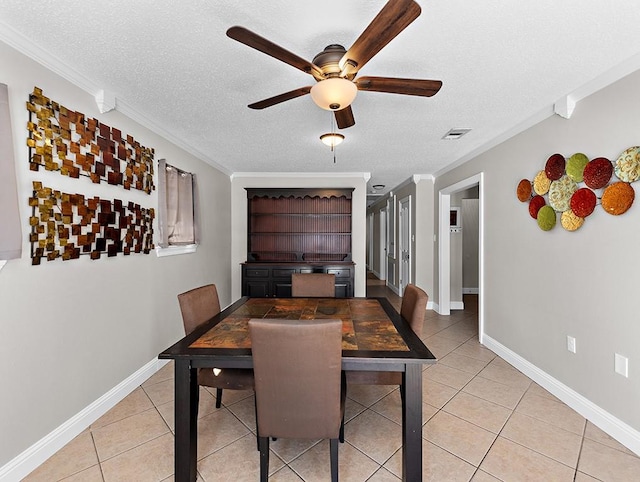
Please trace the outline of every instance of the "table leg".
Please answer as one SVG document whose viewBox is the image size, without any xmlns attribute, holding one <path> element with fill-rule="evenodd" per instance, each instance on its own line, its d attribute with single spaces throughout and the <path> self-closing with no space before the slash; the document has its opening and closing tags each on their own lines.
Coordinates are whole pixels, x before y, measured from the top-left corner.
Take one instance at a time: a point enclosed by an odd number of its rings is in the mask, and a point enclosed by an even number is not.
<svg viewBox="0 0 640 482">
<path fill-rule="evenodd" d="M 199 391 L 197 380 L 197 369 L 191 367 L 190 360 L 175 359 L 175 478 L 176 482 L 196 482 L 197 445 L 197 419 Z"/>
<path fill-rule="evenodd" d="M 403 459 L 402 463 L 403 471 L 403 475 L 402 480 L 407 482 L 422 481 L 422 372 L 420 364 L 407 364 L 403 377 L 404 394 L 402 406 L 403 410 L 403 424 L 402 429 L 403 445 Z"/>
</svg>

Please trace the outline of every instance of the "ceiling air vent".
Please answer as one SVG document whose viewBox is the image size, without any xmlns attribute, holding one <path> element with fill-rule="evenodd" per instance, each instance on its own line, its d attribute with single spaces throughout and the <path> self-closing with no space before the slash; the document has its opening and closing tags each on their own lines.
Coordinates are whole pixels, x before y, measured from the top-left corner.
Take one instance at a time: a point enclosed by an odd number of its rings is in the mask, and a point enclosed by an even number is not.
<svg viewBox="0 0 640 482">
<path fill-rule="evenodd" d="M 457 128 L 455 129 L 451 129 L 444 135 L 442 139 L 452 140 L 453 139 L 458 139 L 467 133 L 471 131 L 471 129 L 465 128 Z"/>
</svg>

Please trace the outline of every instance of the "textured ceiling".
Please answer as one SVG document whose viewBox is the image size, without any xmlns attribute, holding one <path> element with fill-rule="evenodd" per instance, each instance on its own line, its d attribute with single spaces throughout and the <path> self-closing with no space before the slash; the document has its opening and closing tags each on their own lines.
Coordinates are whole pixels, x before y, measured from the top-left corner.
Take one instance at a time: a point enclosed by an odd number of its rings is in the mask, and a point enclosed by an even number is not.
<svg viewBox="0 0 640 482">
<path fill-rule="evenodd" d="M 328 148 L 319 142 L 319 135 L 331 129 L 331 114 L 316 107 L 308 95 L 259 111 L 248 109 L 247 104 L 313 83 L 313 77 L 226 37 L 227 27 L 242 25 L 309 61 L 328 44 L 339 43 L 348 48 L 385 4 L 384 0 L 307 2 L 291 0 L 253 1 L 209 0 L 1 0 L 0 5 L 0 40 L 35 55 L 72 77 L 85 78 L 85 88 L 113 93 L 122 111 L 138 113 L 205 160 L 229 172 L 371 172 L 370 184 L 385 184 L 384 192 L 415 174 L 435 174 L 477 152 L 543 111 L 552 112 L 554 102 L 640 54 L 640 0 L 540 0 L 533 2 L 498 0 L 418 0 L 423 13 L 368 63 L 358 74 L 443 80 L 443 86 L 437 96 L 426 98 L 360 91 L 352 106 L 357 125 L 342 131 L 347 140 L 337 148 L 337 163 Z M 441 139 L 450 128 L 472 128 L 470 133 L 456 141 Z"/>
</svg>

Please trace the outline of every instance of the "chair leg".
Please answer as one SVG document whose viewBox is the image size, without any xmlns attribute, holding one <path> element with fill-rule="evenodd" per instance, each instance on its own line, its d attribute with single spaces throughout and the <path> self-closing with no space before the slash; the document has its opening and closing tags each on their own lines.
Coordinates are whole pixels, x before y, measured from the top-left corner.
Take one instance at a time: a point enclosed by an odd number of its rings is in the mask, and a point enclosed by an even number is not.
<svg viewBox="0 0 640 482">
<path fill-rule="evenodd" d="M 331 482 L 338 482 L 338 439 L 330 439 L 330 454 L 331 476 Z"/>
<path fill-rule="evenodd" d="M 268 482 L 269 470 L 269 437 L 258 437 L 258 445 L 260 453 L 260 482 Z"/>
<path fill-rule="evenodd" d="M 216 391 L 216 408 L 221 408 L 222 397 L 223 389 L 221 388 L 217 388 Z"/>
</svg>

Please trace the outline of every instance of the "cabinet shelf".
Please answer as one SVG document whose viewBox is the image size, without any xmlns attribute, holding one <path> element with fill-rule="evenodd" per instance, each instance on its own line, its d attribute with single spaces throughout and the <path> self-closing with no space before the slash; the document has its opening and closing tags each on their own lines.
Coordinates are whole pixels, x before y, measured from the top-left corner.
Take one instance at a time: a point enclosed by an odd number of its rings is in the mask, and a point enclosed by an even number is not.
<svg viewBox="0 0 640 482">
<path fill-rule="evenodd" d="M 264 266 L 249 271 L 243 267 L 243 294 L 251 296 L 290 296 L 290 271 L 303 272 L 317 272 L 337 263 L 352 264 L 352 189 L 273 189 L 247 188 L 248 208 L 247 266 Z M 341 269 L 337 273 L 350 273 L 337 292 L 342 296 L 353 296 L 353 269 Z M 272 280 L 275 275 L 282 276 L 288 272 L 289 279 Z M 258 282 L 257 273 L 266 276 Z M 299 263 L 294 269 L 291 263 Z"/>
</svg>

